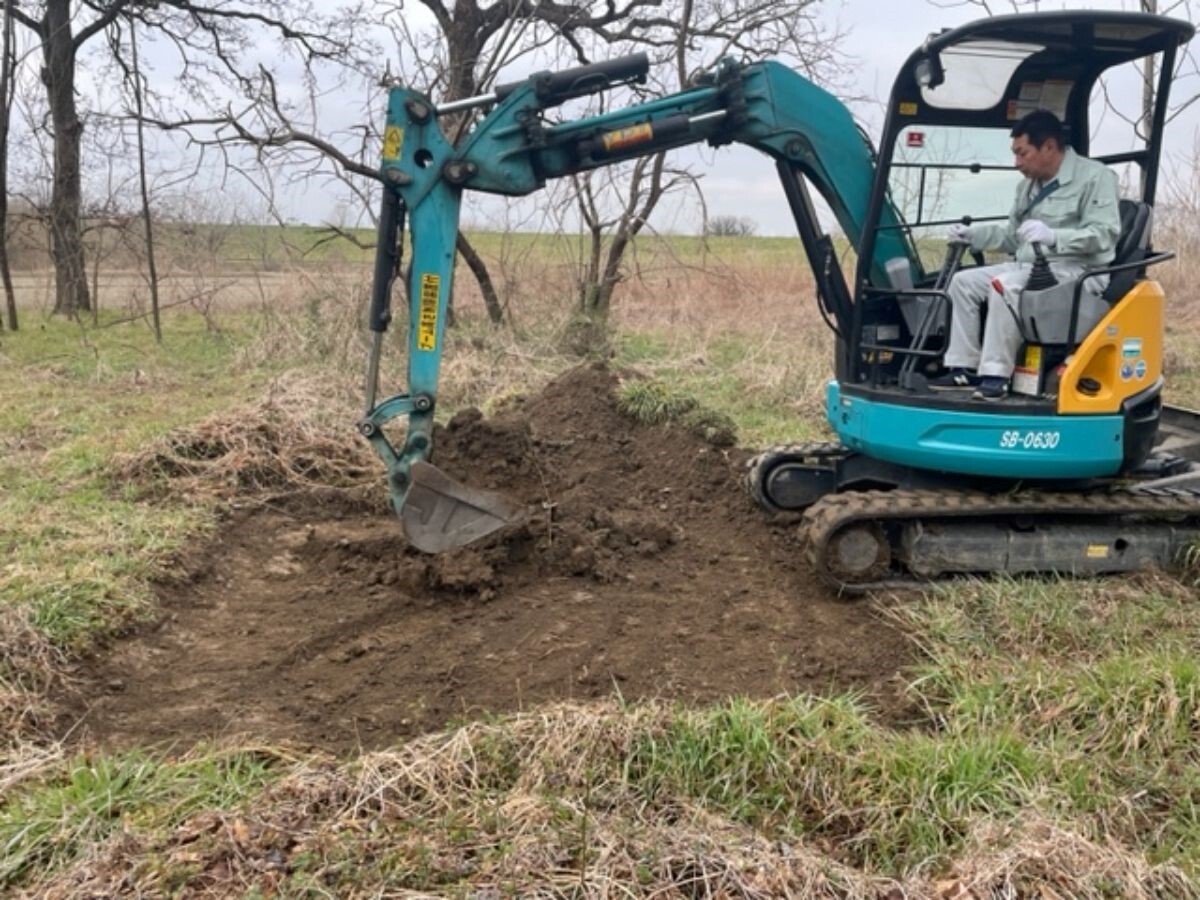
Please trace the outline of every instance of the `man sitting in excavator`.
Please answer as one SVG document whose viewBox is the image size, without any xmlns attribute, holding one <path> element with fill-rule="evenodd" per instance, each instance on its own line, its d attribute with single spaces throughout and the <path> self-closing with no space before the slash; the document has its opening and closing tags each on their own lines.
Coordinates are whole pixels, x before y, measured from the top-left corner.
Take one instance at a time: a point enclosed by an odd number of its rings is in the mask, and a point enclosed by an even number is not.
<svg viewBox="0 0 1200 900">
<path fill-rule="evenodd" d="M 930 382 L 936 390 L 975 389 L 974 398 L 993 401 L 1005 398 L 1023 337 L 1018 314 L 1020 296 L 1037 255 L 1044 253 L 1058 281 L 1074 280 L 1086 270 L 1111 263 L 1120 229 L 1118 181 L 1115 173 L 1103 164 L 1078 155 L 1066 142 L 1062 122 L 1050 111 L 1037 110 L 1018 120 L 1011 133 L 1015 167 L 1024 177 L 1017 187 L 1015 200 L 1006 224 L 952 225 L 947 239 L 970 244 L 972 251 L 1001 250 L 1015 255 L 1015 261 L 965 270 L 955 275 L 948 289 L 953 308 L 950 339 L 944 362 L 947 372 Z M 1085 290 L 1099 295 L 1107 285 L 1107 275 L 1088 280 Z M 988 306 L 981 347 L 979 322 L 984 304 Z"/>
</svg>

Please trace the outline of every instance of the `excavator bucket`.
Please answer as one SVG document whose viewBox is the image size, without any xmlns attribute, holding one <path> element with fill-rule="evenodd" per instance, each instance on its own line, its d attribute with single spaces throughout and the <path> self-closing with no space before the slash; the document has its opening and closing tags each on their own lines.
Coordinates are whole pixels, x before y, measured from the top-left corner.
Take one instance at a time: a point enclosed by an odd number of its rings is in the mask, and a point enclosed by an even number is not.
<svg viewBox="0 0 1200 900">
<path fill-rule="evenodd" d="M 494 492 L 468 487 L 448 477 L 436 467 L 423 461 L 412 463 L 410 471 L 411 483 L 399 513 L 407 539 L 413 546 L 426 553 L 438 553 L 466 545 L 520 519 L 521 508 L 509 498 Z"/>
</svg>

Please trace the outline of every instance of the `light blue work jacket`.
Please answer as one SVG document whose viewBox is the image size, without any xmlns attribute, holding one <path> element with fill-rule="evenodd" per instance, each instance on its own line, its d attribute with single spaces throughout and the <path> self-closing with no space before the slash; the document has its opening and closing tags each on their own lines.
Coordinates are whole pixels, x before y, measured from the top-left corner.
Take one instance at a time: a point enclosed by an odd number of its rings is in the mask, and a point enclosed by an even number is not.
<svg viewBox="0 0 1200 900">
<path fill-rule="evenodd" d="M 1015 255 L 1017 262 L 1032 263 L 1035 257 L 1031 245 L 1018 240 L 1017 230 L 1022 222 L 1035 219 L 1043 222 L 1055 232 L 1056 242 L 1052 248 L 1044 248 L 1045 255 L 1052 261 L 1094 268 L 1111 263 L 1120 229 L 1118 180 L 1116 174 L 1104 164 L 1080 156 L 1071 148 L 1067 148 L 1058 172 L 1049 184 L 1057 183 L 1057 187 L 1037 198 L 1043 187 L 1030 178 L 1023 178 L 1017 188 L 1014 203 L 1007 222 L 971 226 L 971 247 L 976 250 L 1001 250 Z"/>
</svg>

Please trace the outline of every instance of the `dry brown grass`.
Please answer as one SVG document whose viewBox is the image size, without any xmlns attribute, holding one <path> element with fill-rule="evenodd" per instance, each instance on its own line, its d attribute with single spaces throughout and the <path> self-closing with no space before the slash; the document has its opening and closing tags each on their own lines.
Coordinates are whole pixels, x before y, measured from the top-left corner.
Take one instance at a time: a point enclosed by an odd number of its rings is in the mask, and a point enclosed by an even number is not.
<svg viewBox="0 0 1200 900">
<path fill-rule="evenodd" d="M 160 895 L 182 890 L 188 896 L 213 897 L 247 893 L 363 897 L 693 897 L 987 900 L 1003 897 L 1078 898 L 1183 898 L 1196 896 L 1195 887 L 1173 868 L 1151 865 L 1140 854 L 1106 840 L 1092 840 L 1031 811 L 1018 825 L 979 820 L 950 866 L 936 876 L 915 873 L 902 882 L 840 862 L 833 846 L 772 835 L 677 797 L 648 800 L 623 777 L 622 764 L 633 744 L 663 731 L 673 714 L 660 704 L 626 708 L 604 703 L 590 706 L 558 705 L 496 723 L 476 723 L 416 740 L 395 751 L 371 754 L 348 766 L 315 760 L 298 765 L 256 800 L 252 809 L 205 811 L 186 820 L 170 834 L 143 834 L 131 827 L 55 878 L 30 886 L 41 897 Z"/>
<path fill-rule="evenodd" d="M 65 657 L 33 624 L 26 609 L 0 604 L 0 726 L 6 736 L 15 737 L 40 733 L 48 722 L 51 710 L 45 698 L 49 690 L 60 681 L 64 669 Z M 4 776 L 0 773 L 0 794 Z M 0 753 L 4 745 L 0 741 Z"/>
<path fill-rule="evenodd" d="M 0 798 L 23 782 L 37 777 L 63 757 L 61 744 L 48 738 L 47 732 L 53 721 L 54 708 L 47 697 L 53 688 L 64 683 L 67 669 L 65 655 L 50 643 L 45 634 L 33 626 L 25 609 L 0 604 L 0 730 L 3 734 L 0 744 Z"/>
<path fill-rule="evenodd" d="M 620 767 L 632 742 L 658 733 L 673 713 L 660 706 L 628 707 L 552 707 L 498 723 L 478 722 L 349 763 L 316 760 L 297 765 L 249 810 L 208 809 L 168 833 L 141 833 L 133 823 L 64 872 L 29 885 L 30 895 L 62 897 L 184 893 L 195 896 L 312 891 L 336 896 L 531 896 L 1065 898 L 1200 896 L 1194 885 L 1173 868 L 1153 865 L 1131 848 L 1051 821 L 1032 808 L 1018 825 L 979 820 L 946 869 L 897 881 L 852 867 L 829 844 L 781 839 L 678 796 L 648 800 L 628 784 Z M 382 503 L 381 466 L 352 428 L 360 400 L 362 271 L 334 281 L 314 269 L 253 279 L 235 292 L 223 290 L 204 312 L 218 329 L 226 312 L 254 312 L 266 326 L 237 355 L 237 365 L 252 369 L 297 356 L 313 359 L 321 375 L 290 373 L 275 380 L 262 400 L 204 420 L 119 461 L 118 479 L 156 486 L 171 478 L 178 493 L 215 500 L 365 482 Z M 612 319 L 617 328 L 660 335 L 666 343 L 662 365 L 684 370 L 716 367 L 729 338 L 757 346 L 742 374 L 766 391 L 794 393 L 798 411 L 816 414 L 831 355 L 829 333 L 817 314 L 811 279 L 804 265 L 773 266 L 749 258 L 698 269 L 648 266 L 621 288 Z M 571 362 L 559 341 L 572 316 L 570 272 L 511 260 L 502 285 L 512 316 L 507 329 L 488 329 L 474 284 L 460 273 L 457 304 L 465 326 L 450 335 L 441 386 L 445 406 L 482 405 L 535 389 Z M 11 735 L 37 733 L 49 713 L 43 697 L 64 663 L 23 616 L 0 609 L 0 720 Z M 1172 300 L 1171 325 L 1192 348 L 1200 322 L 1193 254 L 1158 272 Z M 37 778 L 61 761 L 61 746 L 11 741 L 0 763 L 0 792 Z M 384 392 L 404 374 L 398 327 L 389 341 Z M 1173 370 L 1190 372 L 1192 351 L 1183 348 L 1172 360 Z"/>
<path fill-rule="evenodd" d="M 193 497 L 212 496 L 220 499 L 309 488 L 351 486 L 376 478 L 381 470 L 367 444 L 355 433 L 348 385 L 329 377 L 291 372 L 273 381 L 262 400 L 212 416 L 196 424 L 164 435 L 139 452 L 114 460 L 115 480 L 163 488 L 169 479 L 171 492 Z"/>
</svg>

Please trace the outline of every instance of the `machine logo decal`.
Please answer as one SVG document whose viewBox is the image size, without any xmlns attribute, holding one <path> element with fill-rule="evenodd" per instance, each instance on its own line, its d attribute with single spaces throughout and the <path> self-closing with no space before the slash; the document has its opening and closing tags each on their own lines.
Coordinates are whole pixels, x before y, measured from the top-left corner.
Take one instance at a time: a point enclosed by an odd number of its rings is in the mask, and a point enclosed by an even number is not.
<svg viewBox="0 0 1200 900">
<path fill-rule="evenodd" d="M 1133 366 L 1127 362 L 1122 365 L 1120 372 L 1120 376 L 1123 381 L 1129 381 L 1133 376 Z"/>
<path fill-rule="evenodd" d="M 1126 338 L 1122 344 L 1122 356 L 1128 358 L 1136 358 L 1142 355 L 1142 338 Z"/>
<path fill-rule="evenodd" d="M 1146 377 L 1148 365 L 1144 359 L 1139 359 L 1135 366 L 1134 372 L 1138 380 L 1142 380 Z"/>
<path fill-rule="evenodd" d="M 427 351 L 432 351 L 436 349 L 440 286 L 440 275 L 427 273 L 422 275 L 421 282 L 417 340 L 417 349 Z"/>
<path fill-rule="evenodd" d="M 399 159 L 404 139 L 404 130 L 398 126 L 390 125 L 386 127 L 385 131 L 382 155 L 384 160 L 392 160 Z"/>
</svg>

